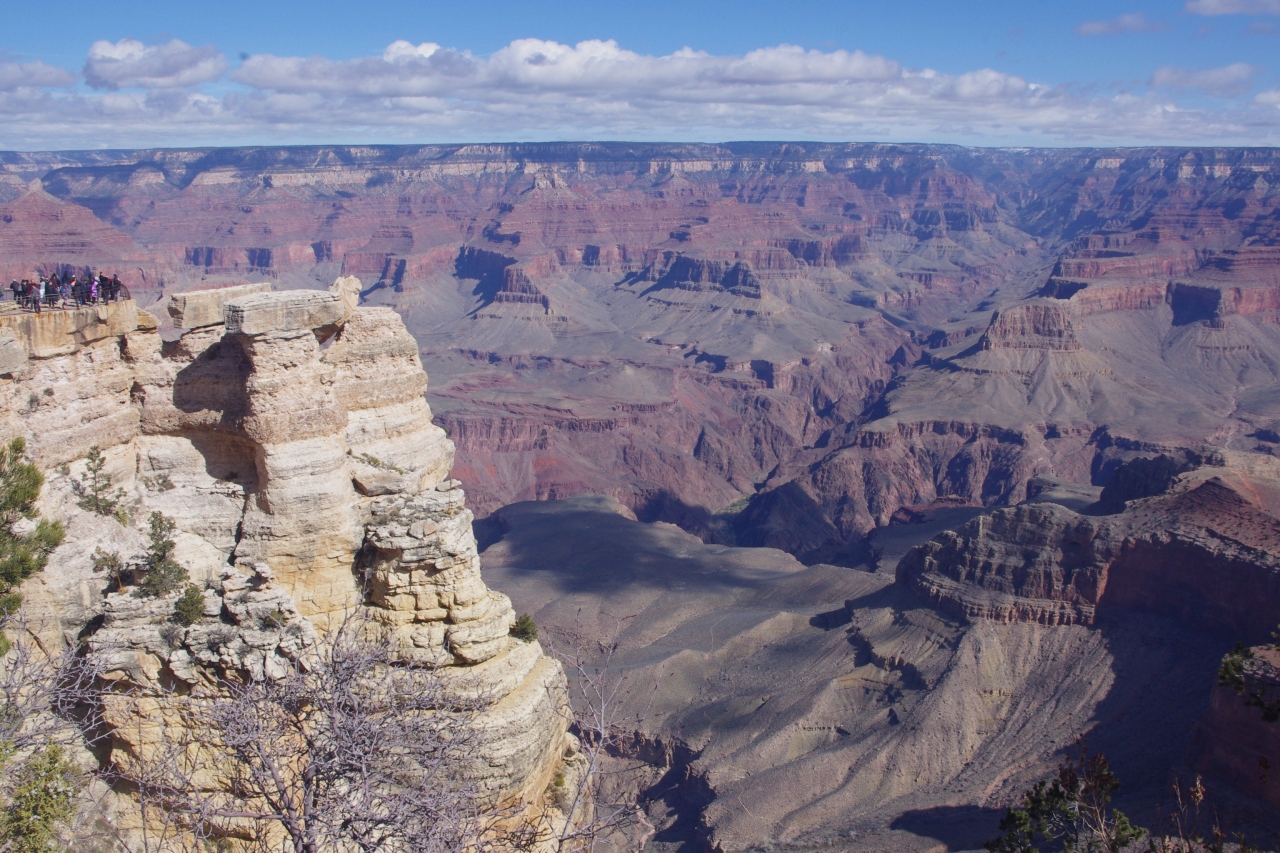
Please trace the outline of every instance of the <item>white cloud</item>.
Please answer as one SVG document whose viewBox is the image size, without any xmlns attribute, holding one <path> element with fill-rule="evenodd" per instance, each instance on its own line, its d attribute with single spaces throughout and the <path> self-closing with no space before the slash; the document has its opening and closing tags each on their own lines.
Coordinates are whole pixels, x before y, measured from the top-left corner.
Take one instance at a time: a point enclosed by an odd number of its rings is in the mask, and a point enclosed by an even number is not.
<svg viewBox="0 0 1280 853">
<path fill-rule="evenodd" d="M 86 82 L 93 88 L 111 90 L 127 87 L 152 89 L 185 87 L 213 81 L 222 77 L 229 65 L 221 53 L 213 46 L 194 47 L 176 39 L 164 45 L 148 46 L 139 41 L 126 38 L 114 43 L 103 40 L 92 43 L 83 72 Z"/>
<path fill-rule="evenodd" d="M 1237 14 L 1250 15 L 1280 15 L 1280 0 L 1188 0 L 1185 6 L 1186 11 L 1195 14 L 1212 16 Z"/>
<path fill-rule="evenodd" d="M 134 147 L 171 145 L 555 139 L 714 140 L 775 138 L 915 140 L 995 145 L 1132 144 L 1274 144 L 1280 141 L 1280 115 L 1264 97 L 1211 110 L 1180 104 L 1184 92 L 1192 89 L 1225 95 L 1247 92 L 1259 70 L 1242 63 L 1208 71 L 1162 68 L 1151 77 L 1152 90 L 1102 96 L 1085 87 L 1051 86 L 986 67 L 955 74 L 904 66 L 890 58 L 857 51 L 818 51 L 785 44 L 723 57 L 685 47 L 665 55 L 643 55 L 611 41 L 590 40 L 571 45 L 536 39 L 517 39 L 486 58 L 430 42 L 395 41 L 377 54 L 345 59 L 255 54 L 226 77 L 226 60 L 214 47 L 194 48 L 177 41 L 153 47 L 130 39 L 93 44 L 84 76 L 93 89 L 65 88 L 75 75 L 46 65 L 15 72 L 0 64 L 0 148 Z"/>
<path fill-rule="evenodd" d="M 1198 89 L 1207 93 L 1224 97 L 1229 97 L 1246 93 L 1252 87 L 1254 79 L 1263 70 L 1246 63 L 1240 62 L 1219 68 L 1204 70 L 1194 70 L 1167 66 L 1157 69 L 1148 84 L 1156 88 Z"/>
<path fill-rule="evenodd" d="M 1091 21 L 1083 23 L 1076 29 L 1076 33 L 1081 36 L 1112 35 L 1137 32 L 1157 32 L 1168 28 L 1166 23 L 1149 21 L 1143 13 L 1128 13 L 1120 15 L 1117 19 L 1102 21 Z"/>
<path fill-rule="evenodd" d="M 68 87 L 76 82 L 76 75 L 68 70 L 36 61 L 31 62 L 14 62 L 0 63 L 0 91 L 10 91 L 20 88 Z"/>
</svg>

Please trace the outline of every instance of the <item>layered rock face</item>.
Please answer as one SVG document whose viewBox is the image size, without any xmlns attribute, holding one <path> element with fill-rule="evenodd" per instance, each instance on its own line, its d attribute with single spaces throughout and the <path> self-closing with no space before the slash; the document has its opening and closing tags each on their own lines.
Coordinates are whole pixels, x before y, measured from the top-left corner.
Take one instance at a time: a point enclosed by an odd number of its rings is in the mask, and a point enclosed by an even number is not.
<svg viewBox="0 0 1280 853">
<path fill-rule="evenodd" d="M 177 340 L 162 342 L 153 317 L 119 334 L 82 343 L 71 353 L 39 357 L 39 336 L 25 342 L 34 355 L 6 379 L 11 433 L 27 434 L 41 464 L 70 466 L 50 473 L 49 511 L 67 518 L 73 532 L 27 595 L 34 609 L 55 617 L 70 637 L 100 614 L 90 643 L 112 655 L 109 677 L 147 690 L 164 684 L 211 685 L 224 676 L 278 676 L 318 637 L 358 608 L 388 627 L 403 658 L 439 664 L 444 675 L 493 702 L 482 715 L 478 781 L 488 802 L 537 800 L 565 749 L 564 677 L 558 663 L 507 633 L 514 618 L 508 598 L 489 590 L 482 579 L 464 493 L 449 476 L 454 450 L 422 399 L 426 381 L 413 340 L 393 310 L 354 307 L 350 283 L 339 280 L 331 291 L 268 292 L 261 286 L 189 293 L 173 301 L 174 315 L 187 327 Z M 89 566 L 94 543 L 113 544 L 127 561 L 140 550 L 141 532 L 100 517 L 91 525 L 74 506 L 74 485 L 89 445 L 102 447 L 114 485 L 126 488 L 125 505 L 140 527 L 154 510 L 177 522 L 175 556 L 205 588 L 206 620 L 176 633 L 162 631 L 173 608 L 172 597 L 149 601 L 125 592 L 104 594 L 109 580 Z M 111 713 L 124 755 L 141 750 L 122 704 Z M 112 324 L 137 315 L 131 303 L 105 308 Z"/>
<path fill-rule="evenodd" d="M 897 581 L 942 611 L 972 623 L 1036 623 L 1047 626 L 1092 625 L 1109 632 L 1147 612 L 1200 634 L 1202 646 L 1224 650 L 1236 642 L 1260 643 L 1276 629 L 1280 584 L 1280 469 L 1273 459 L 1231 452 L 1187 465 L 1168 458 L 1134 460 L 1116 471 L 1115 492 L 1093 506 L 1093 516 L 1044 502 L 994 510 L 909 551 L 897 566 Z M 1229 688 L 1215 684 L 1215 672 L 1207 672 L 1199 682 L 1181 685 L 1190 696 L 1211 695 L 1208 709 L 1185 747 L 1193 767 L 1210 775 L 1212 786 L 1224 782 L 1239 792 L 1280 806 L 1270 769 L 1277 754 L 1276 725 Z M 1274 650 L 1269 646 L 1257 648 L 1246 670 L 1246 696 L 1258 691 L 1268 702 L 1276 699 Z M 1126 501 L 1120 487 L 1126 487 L 1136 497 Z M 1165 488 L 1150 495 L 1161 480 Z"/>
<path fill-rule="evenodd" d="M 1234 627 L 1208 631 L 1202 613 L 1178 606 L 1215 583 L 1224 589 L 1220 599 L 1247 612 L 1264 612 L 1240 567 L 1211 557 L 1214 527 L 1205 528 L 1200 562 L 1171 567 L 1164 591 L 1148 585 L 1149 600 L 1126 605 L 1104 597 L 1087 624 L 1083 612 L 1093 597 L 1089 568 L 1104 556 L 1085 534 L 1104 519 L 1040 504 L 1028 506 L 1022 530 L 999 509 L 980 523 L 921 546 L 939 562 L 930 580 L 951 570 L 973 579 L 954 583 L 986 595 L 967 616 L 946 601 L 930 600 L 896 577 L 885 555 L 880 569 L 802 564 L 778 549 L 710 546 L 667 524 L 638 524 L 615 500 L 585 497 L 504 507 L 491 523 L 503 537 L 484 552 L 487 576 L 539 621 L 617 643 L 626 674 L 617 699 L 641 720 L 615 766 L 659 833 L 654 842 L 726 851 L 826 849 L 860 853 L 978 850 L 998 834 L 1001 817 L 1035 781 L 1052 776 L 1080 738 L 1106 755 L 1123 785 L 1115 805 L 1143 825 L 1154 826 L 1167 803 L 1171 774 L 1192 778 L 1199 768 L 1188 761 L 1188 748 L 1206 710 L 1220 657 L 1234 642 Z M 1230 813 L 1234 798 L 1220 774 L 1205 780 L 1227 825 L 1253 830 Z M 872 538 L 890 553 L 888 538 L 927 540 L 935 524 L 897 524 Z M 1240 739 L 1241 752 L 1257 767 L 1257 744 Z M 1276 825 L 1269 810 L 1254 811 L 1264 829 Z M 1121 574 L 1116 566 L 1106 580 L 1109 593 Z M 1192 524 L 1179 521 L 1174 536 L 1185 536 Z M 641 614 L 618 625 L 617 613 Z"/>
<path fill-rule="evenodd" d="M 614 495 L 644 518 L 670 519 L 710 539 L 728 530 L 727 517 L 751 500 L 734 533 L 738 542 L 777 545 L 806 558 L 849 558 L 904 505 L 1017 503 L 1037 475 L 1098 487 L 1125 458 L 1208 445 L 1253 450 L 1253 433 L 1280 428 L 1276 397 L 1280 346 L 1274 258 L 1280 163 L 1269 149 L 1181 149 L 985 151 L 916 145 L 642 145 L 585 144 L 149 151 L 23 156 L 3 165 L 6 227 L 0 230 L 0 253 L 20 264 L 116 269 L 143 296 L 252 278 L 289 288 L 353 276 L 370 303 L 393 307 L 403 316 L 434 376 L 431 403 L 459 447 L 458 471 L 481 515 L 509 502 L 590 492 Z"/>
<path fill-rule="evenodd" d="M 1280 599 L 1280 527 L 1273 496 L 1253 487 L 1260 481 L 1274 490 L 1280 468 L 1271 465 L 1242 476 L 1229 457 L 1172 481 L 1168 493 L 1121 503 L 1121 513 L 1104 516 L 1083 515 L 1056 504 L 1034 503 L 993 511 L 910 551 L 898 564 L 898 580 L 944 609 L 968 619 L 1092 625 L 1105 610 L 1146 610 L 1171 616 L 1200 629 L 1257 642 L 1275 628 L 1274 602 Z"/>
</svg>

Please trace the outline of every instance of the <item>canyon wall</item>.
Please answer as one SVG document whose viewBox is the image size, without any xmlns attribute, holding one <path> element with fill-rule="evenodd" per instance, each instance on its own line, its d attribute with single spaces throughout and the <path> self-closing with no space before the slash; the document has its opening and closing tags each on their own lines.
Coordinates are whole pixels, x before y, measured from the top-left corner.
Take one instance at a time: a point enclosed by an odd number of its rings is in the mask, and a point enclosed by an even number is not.
<svg viewBox="0 0 1280 853">
<path fill-rule="evenodd" d="M 1134 460 L 1121 467 L 1100 500 L 1082 513 L 1047 501 L 997 509 L 910 550 L 897 565 L 896 581 L 944 613 L 975 625 L 1031 623 L 1047 626 L 1091 625 L 1104 634 L 1149 615 L 1176 623 L 1209 650 L 1262 643 L 1278 629 L 1276 603 L 1280 598 L 1280 467 L 1272 457 L 1230 452 L 1205 460 L 1180 463 L 1166 456 Z M 1185 697 L 1210 699 L 1180 758 L 1208 776 L 1211 788 L 1224 784 L 1246 796 L 1280 806 L 1270 767 L 1276 756 L 1277 724 L 1264 720 L 1262 710 L 1245 702 L 1257 690 L 1265 701 L 1275 701 L 1275 650 L 1259 645 L 1247 668 L 1243 697 L 1206 672 L 1201 681 L 1177 686 Z"/>
<path fill-rule="evenodd" d="M 182 334 L 163 341 L 155 318 L 130 301 L 10 319 L 11 346 L 20 350 L 1 379 L 7 436 L 23 435 L 47 478 L 43 511 L 67 524 L 69 534 L 43 573 L 22 587 L 29 611 L 51 643 L 84 639 L 109 658 L 105 679 L 117 683 L 106 704 L 117 760 L 147 749 L 143 728 L 129 724 L 136 707 L 119 688 L 156 692 L 215 687 L 221 678 L 280 677 L 319 638 L 357 611 L 385 626 L 400 659 L 438 665 L 440 676 L 488 702 L 477 721 L 476 783 L 488 804 L 539 803 L 568 746 L 565 682 L 559 663 L 508 634 L 514 619 L 509 599 L 485 586 L 461 484 L 450 476 L 454 449 L 422 398 L 427 382 L 413 339 L 393 310 L 356 307 L 356 281 L 340 279 L 330 291 L 298 290 L 276 293 L 261 285 L 185 293 L 171 304 Z M 205 619 L 173 631 L 173 597 L 142 599 L 94 566 L 95 549 L 114 551 L 129 565 L 143 549 L 147 519 L 155 511 L 176 521 L 174 556 L 205 591 Z M 91 447 L 99 447 L 129 523 L 81 509 L 86 457 Z"/>
<path fill-rule="evenodd" d="M 1280 426 L 1275 400 L 1280 348 L 1274 259 L 1280 163 L 1271 149 L 981 150 L 928 145 L 811 144 L 642 145 L 582 143 L 533 145 L 322 147 L 104 152 L 0 158 L 0 275 L 95 268 L 119 272 L 144 304 L 182 289 L 255 281 L 290 290 L 355 275 L 365 304 L 392 307 L 402 316 L 435 380 L 428 393 L 437 419 L 459 447 L 458 469 L 481 516 L 511 501 L 593 492 L 614 495 L 643 517 L 674 521 L 706 538 L 781 546 L 807 559 L 856 560 L 868 534 L 904 506 L 1014 504 L 1037 475 L 1102 486 L 1114 467 L 1132 456 L 1214 445 L 1249 451 Z"/>
</svg>

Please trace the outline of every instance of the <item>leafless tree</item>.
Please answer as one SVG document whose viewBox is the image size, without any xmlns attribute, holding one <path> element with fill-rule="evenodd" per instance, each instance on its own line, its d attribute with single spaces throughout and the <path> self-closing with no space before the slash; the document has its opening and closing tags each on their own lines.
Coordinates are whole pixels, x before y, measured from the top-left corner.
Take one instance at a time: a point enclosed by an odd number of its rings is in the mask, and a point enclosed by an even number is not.
<svg viewBox="0 0 1280 853">
<path fill-rule="evenodd" d="M 563 821 L 551 829 L 555 853 L 591 853 L 604 841 L 621 837 L 644 821 L 643 811 L 636 802 L 616 802 L 607 793 L 618 786 L 608 784 L 616 774 L 629 772 L 610 760 L 625 753 L 625 745 L 641 729 L 657 686 L 650 690 L 645 702 L 618 663 L 622 633 L 630 617 L 615 618 L 613 626 L 603 638 L 593 639 L 580 628 L 551 630 L 546 646 L 562 662 L 570 679 L 571 731 L 581 743 L 580 763 L 569 791 L 564 793 Z"/>
<path fill-rule="evenodd" d="M 73 648 L 58 650 L 48 648 L 25 613 L 21 611 L 0 618 L 0 629 L 9 648 L 0 658 L 0 742 L 6 755 L 17 756 L 52 743 L 68 746 L 82 742 L 85 732 L 71 722 L 79 719 L 82 723 L 93 710 L 97 674 L 91 661 Z M 91 738 L 95 726 L 85 726 Z"/>
<path fill-rule="evenodd" d="M 147 849 L 205 849 L 216 839 L 239 839 L 241 847 L 311 853 L 339 850 L 387 853 L 440 853 L 475 847 L 485 831 L 484 805 L 468 771 L 476 756 L 477 726 L 470 724 L 485 706 L 431 667 L 400 662 L 391 643 L 360 620 L 350 620 L 316 648 L 305 664 L 291 667 L 283 678 L 221 682 L 212 689 L 163 697 L 170 724 L 155 725 L 155 697 L 136 696 L 140 735 L 151 742 L 112 768 L 115 784 L 135 790 L 157 829 Z"/>
<path fill-rule="evenodd" d="M 88 777 L 73 758 L 82 747 L 93 747 L 105 734 L 99 715 L 97 684 L 99 676 L 93 660 L 76 648 L 49 648 L 23 609 L 15 613 L 0 616 L 0 633 L 4 646 L 0 664 L 0 808 L 24 815 L 22 825 L 6 820 L 0 830 L 0 852 L 37 847 L 41 849 L 84 849 L 85 825 L 102 815 L 93 798 L 84 796 Z"/>
</svg>

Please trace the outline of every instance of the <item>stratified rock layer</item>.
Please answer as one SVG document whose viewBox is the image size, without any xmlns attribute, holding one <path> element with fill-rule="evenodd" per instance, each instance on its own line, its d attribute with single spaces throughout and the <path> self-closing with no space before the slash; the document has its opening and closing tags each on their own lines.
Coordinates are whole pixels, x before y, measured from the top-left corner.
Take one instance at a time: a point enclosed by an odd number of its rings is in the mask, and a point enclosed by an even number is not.
<svg viewBox="0 0 1280 853">
<path fill-rule="evenodd" d="M 260 286 L 179 295 L 172 313 L 189 329 L 176 341 L 162 342 L 153 318 L 141 323 L 131 301 L 94 309 L 107 333 L 44 345 L 81 311 L 29 317 L 20 328 L 29 353 L 0 386 L 9 435 L 26 435 L 34 456 L 45 468 L 70 462 L 64 472 L 50 471 L 49 506 L 72 524 L 72 535 L 27 595 L 33 609 L 55 616 L 69 637 L 100 613 L 90 644 L 111 656 L 108 677 L 146 690 L 171 683 L 211 686 L 223 677 L 277 677 L 296 661 L 307 644 L 358 608 L 389 629 L 404 659 L 439 664 L 442 676 L 492 703 L 481 716 L 475 774 L 487 803 L 538 799 L 562 758 L 566 725 L 564 677 L 558 663 L 508 634 L 514 618 L 508 598 L 486 588 L 460 483 L 448 479 L 454 449 L 422 398 L 427 384 L 415 343 L 394 311 L 355 307 L 350 284 L 339 281 L 333 291 L 270 292 Z M 82 530 L 75 495 L 85 474 L 82 459 L 92 445 L 102 449 L 113 486 L 126 489 L 121 505 L 141 527 L 156 510 L 177 522 L 175 556 L 207 590 L 205 619 L 182 631 L 169 624 L 174 596 L 146 601 L 124 591 L 105 595 L 109 580 L 89 564 L 90 542 L 111 542 L 128 566 L 138 562 L 142 533 L 98 516 L 96 526 L 120 530 L 107 540 Z M 126 705 L 115 703 L 116 746 L 130 755 L 146 748 L 125 724 Z"/>
<path fill-rule="evenodd" d="M 898 565 L 898 580 L 949 612 L 969 618 L 1061 624 L 1094 624 L 1100 609 L 1143 609 L 1170 615 L 1196 627 L 1251 641 L 1263 640 L 1276 625 L 1275 601 L 1280 601 L 1280 521 L 1273 513 L 1280 508 L 1265 492 L 1275 487 L 1280 468 L 1270 459 L 1245 475 L 1226 466 L 1204 466 L 1174 481 L 1168 494 L 1130 501 L 1114 516 L 1087 516 L 1054 504 L 1030 504 L 995 510 L 908 552 Z"/>
<path fill-rule="evenodd" d="M 614 495 L 643 518 L 673 521 L 705 538 L 782 547 L 805 559 L 858 559 L 868 535 L 902 508 L 945 502 L 987 507 L 1019 503 L 1037 476 L 1102 487 L 1113 467 L 1133 455 L 1222 446 L 1249 451 L 1280 428 L 1280 219 L 1280 158 L 1273 149 L 971 149 L 926 145 L 794 143 L 664 144 L 553 144 L 152 150 L 0 156 L 0 271 L 12 277 L 90 267 L 117 272 L 145 301 L 185 289 L 257 279 L 288 288 L 342 280 L 345 318 L 360 296 L 400 312 L 433 372 L 432 405 L 459 450 L 457 470 L 480 516 L 513 501 L 590 493 Z M 215 317 L 216 295 L 200 297 L 176 319 L 188 329 Z M 726 518 L 749 503 L 731 532 Z"/>
</svg>

